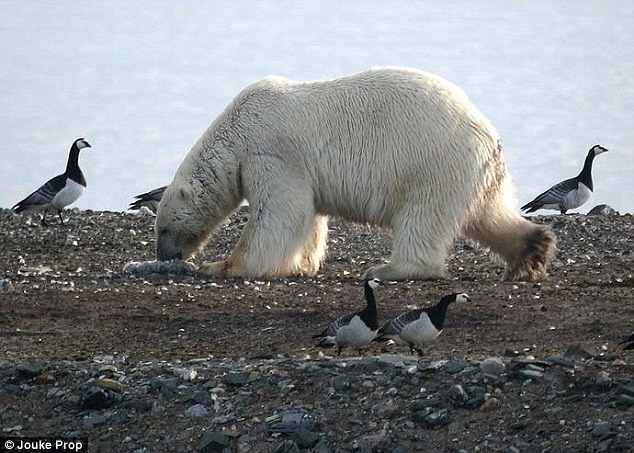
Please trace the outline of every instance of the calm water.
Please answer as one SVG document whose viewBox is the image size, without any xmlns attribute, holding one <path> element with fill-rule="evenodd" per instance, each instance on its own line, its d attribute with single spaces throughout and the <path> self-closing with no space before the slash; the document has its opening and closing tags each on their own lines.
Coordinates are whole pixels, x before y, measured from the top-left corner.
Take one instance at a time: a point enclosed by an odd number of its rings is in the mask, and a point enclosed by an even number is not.
<svg viewBox="0 0 634 453">
<path fill-rule="evenodd" d="M 0 207 L 9 207 L 63 169 L 72 140 L 83 135 L 94 146 L 80 157 L 89 188 L 75 206 L 93 209 L 124 210 L 133 195 L 168 183 L 182 158 L 213 119 L 246 84 L 272 73 L 303 80 L 337 77 L 377 65 L 407 65 L 435 72 L 461 86 L 501 132 L 519 201 L 524 202 L 556 182 L 579 173 L 588 147 L 598 142 L 612 150 L 594 161 L 595 194 L 581 212 L 604 202 L 623 212 L 634 212 L 634 82 L 634 3 L 622 1 L 590 2 L 435 1 L 338 1 L 181 2 L 165 1 L 138 2 L 4 1 L 0 2 L 0 61 Z"/>
</svg>

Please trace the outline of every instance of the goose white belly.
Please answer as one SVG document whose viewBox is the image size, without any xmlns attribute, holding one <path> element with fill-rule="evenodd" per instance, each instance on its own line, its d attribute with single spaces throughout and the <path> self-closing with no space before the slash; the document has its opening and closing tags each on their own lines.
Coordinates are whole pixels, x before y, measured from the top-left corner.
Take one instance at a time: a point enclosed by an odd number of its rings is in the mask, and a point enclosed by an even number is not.
<svg viewBox="0 0 634 453">
<path fill-rule="evenodd" d="M 359 316 L 354 316 L 347 326 L 342 326 L 337 332 L 335 340 L 337 346 L 342 347 L 358 348 L 371 342 L 376 336 L 378 330 L 372 330 L 363 322 Z"/>
<path fill-rule="evenodd" d="M 400 339 L 405 342 L 417 345 L 423 344 L 432 341 L 440 334 L 440 330 L 436 328 L 428 317 L 427 313 L 423 312 L 418 320 L 412 322 L 403 327 L 399 335 Z"/>
<path fill-rule="evenodd" d="M 66 182 L 65 187 L 56 194 L 51 203 L 52 206 L 57 209 L 60 210 L 73 203 L 81 196 L 85 188 L 80 184 L 69 178 L 67 178 Z"/>
<path fill-rule="evenodd" d="M 564 196 L 562 204 L 567 209 L 574 209 L 579 207 L 589 200 L 592 194 L 592 192 L 587 186 L 580 182 L 577 189 L 569 192 Z"/>
</svg>

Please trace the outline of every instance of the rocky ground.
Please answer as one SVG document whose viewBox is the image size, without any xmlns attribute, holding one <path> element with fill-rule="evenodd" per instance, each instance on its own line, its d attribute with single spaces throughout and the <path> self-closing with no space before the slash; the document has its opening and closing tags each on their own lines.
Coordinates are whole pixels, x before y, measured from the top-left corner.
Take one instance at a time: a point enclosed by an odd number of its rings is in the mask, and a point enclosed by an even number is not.
<svg viewBox="0 0 634 453">
<path fill-rule="evenodd" d="M 519 452 L 630 452 L 634 443 L 634 351 L 625 351 L 617 343 L 634 329 L 633 260 L 634 216 L 536 216 L 535 221 L 551 224 L 559 239 L 559 249 L 548 279 L 540 283 L 501 282 L 503 268 L 483 250 L 459 240 L 448 259 L 448 280 L 392 283 L 376 292 L 382 321 L 410 307 L 431 304 L 448 292 L 468 292 L 473 302 L 451 307 L 443 334 L 419 357 L 411 356 L 406 348 L 375 343 L 360 357 L 347 350 L 338 358 L 331 349 L 316 349 L 311 337 L 335 318 L 364 304 L 359 276 L 364 269 L 389 257 L 389 237 L 377 228 L 332 221 L 328 258 L 317 278 L 273 281 L 208 280 L 193 276 L 153 275 L 143 278 L 121 272 L 127 262 L 153 259 L 152 216 L 104 212 L 68 212 L 66 226 L 54 223 L 46 228 L 0 210 L 0 432 L 1 437 L 68 436 L 83 439 L 92 451 L 160 452 L 165 451 L 314 452 L 461 452 L 484 451 Z M 236 214 L 197 261 L 221 258 L 229 251 L 249 214 Z"/>
</svg>

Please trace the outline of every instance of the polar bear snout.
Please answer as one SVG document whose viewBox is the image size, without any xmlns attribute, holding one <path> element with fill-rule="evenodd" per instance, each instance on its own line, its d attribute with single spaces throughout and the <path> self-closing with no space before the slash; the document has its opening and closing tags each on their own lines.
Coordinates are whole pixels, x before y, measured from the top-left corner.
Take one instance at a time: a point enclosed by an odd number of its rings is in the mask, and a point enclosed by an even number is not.
<svg viewBox="0 0 634 453">
<path fill-rule="evenodd" d="M 157 238 L 156 257 L 158 261 L 167 261 L 176 259 L 180 260 L 183 259 L 183 251 L 181 247 L 177 246 L 175 239 L 176 235 L 166 229 L 165 231 L 158 232 Z"/>
</svg>

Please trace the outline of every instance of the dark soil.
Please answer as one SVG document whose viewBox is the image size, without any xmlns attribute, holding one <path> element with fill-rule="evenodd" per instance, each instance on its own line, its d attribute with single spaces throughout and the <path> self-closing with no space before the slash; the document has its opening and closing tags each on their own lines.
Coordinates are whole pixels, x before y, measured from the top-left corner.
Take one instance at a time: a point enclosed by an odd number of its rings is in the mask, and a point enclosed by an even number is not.
<svg viewBox="0 0 634 453">
<path fill-rule="evenodd" d="M 435 303 L 444 293 L 467 292 L 473 302 L 450 308 L 444 331 L 421 358 L 411 356 L 407 347 L 372 343 L 361 358 L 347 350 L 338 358 L 331 349 L 317 349 L 311 337 L 335 318 L 363 306 L 363 291 L 359 278 L 364 269 L 389 257 L 389 236 L 380 229 L 332 220 L 328 256 L 317 278 L 276 280 L 207 280 L 195 276 L 155 275 L 143 278 L 122 273 L 125 263 L 154 259 L 153 216 L 85 211 L 66 212 L 67 222 L 46 227 L 2 209 L 0 219 L 0 426 L 3 436 L 72 436 L 86 439 L 91 451 L 213 451 L 208 436 L 224 433 L 227 451 L 353 451 L 630 451 L 634 441 L 634 351 L 625 351 L 617 344 L 634 329 L 633 216 L 560 215 L 534 218 L 537 222 L 550 224 L 558 237 L 558 252 L 547 280 L 538 283 L 502 282 L 503 266 L 485 251 L 459 240 L 449 256 L 447 280 L 390 283 L 377 292 L 381 322 L 411 307 Z M 223 258 L 231 249 L 249 214 L 235 215 L 195 263 Z M 478 364 L 488 357 L 499 357 L 507 368 L 499 377 L 483 375 Z M 97 383 L 105 396 L 102 404 L 92 405 L 86 391 Z M 457 402 L 451 393 L 456 385 L 466 390 L 471 403 Z M 186 411 L 198 403 L 208 412 L 198 416 Z M 434 413 L 441 419 L 437 424 L 424 418 Z M 422 402 L 435 398 L 439 401 L 429 407 Z M 276 429 L 275 422 L 293 425 Z M 120 384 L 101 383 L 103 377 Z"/>
</svg>

